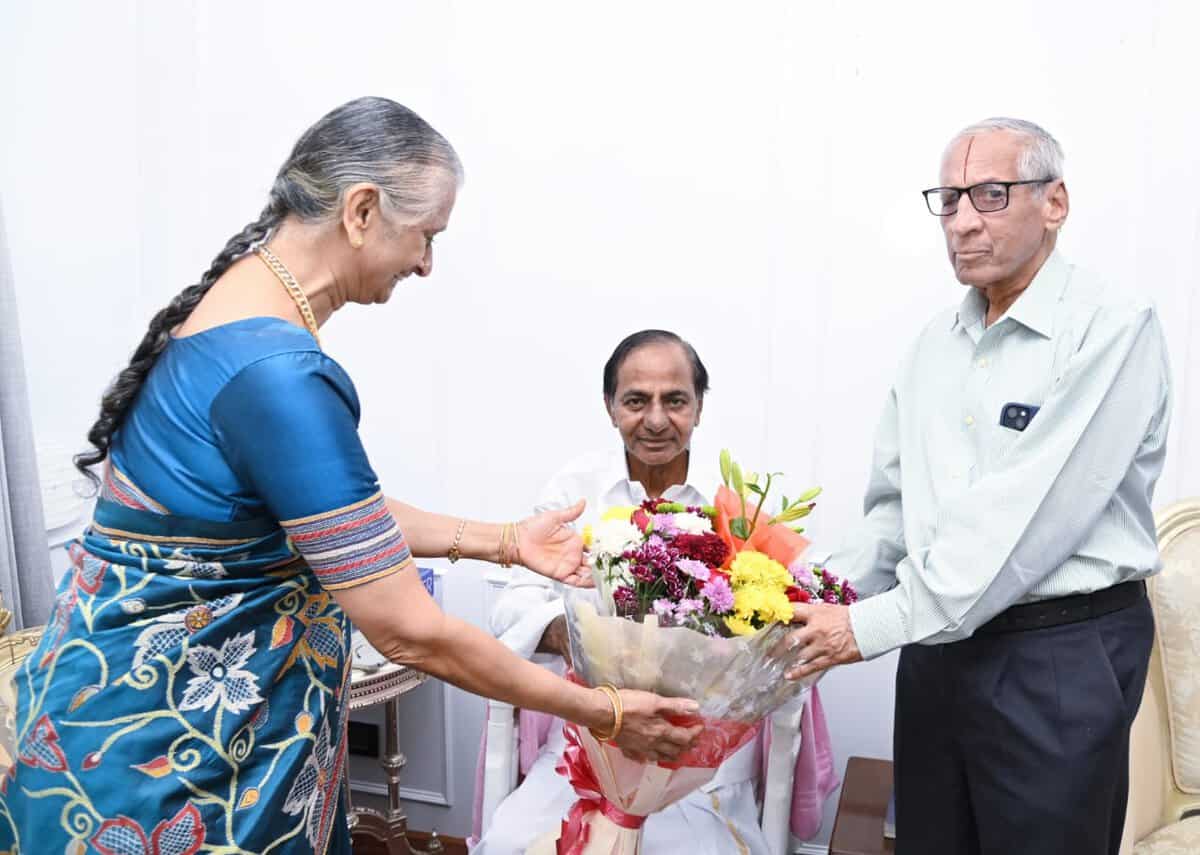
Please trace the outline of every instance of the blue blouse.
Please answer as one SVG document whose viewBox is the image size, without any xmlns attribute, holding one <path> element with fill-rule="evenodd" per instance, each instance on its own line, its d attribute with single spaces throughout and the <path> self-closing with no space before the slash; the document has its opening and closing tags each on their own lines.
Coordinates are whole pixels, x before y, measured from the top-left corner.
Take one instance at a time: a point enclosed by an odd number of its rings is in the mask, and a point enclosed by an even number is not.
<svg viewBox="0 0 1200 855">
<path fill-rule="evenodd" d="M 378 578 L 409 563 L 409 551 L 389 512 L 357 432 L 360 410 L 357 392 L 343 368 L 321 351 L 310 333 L 277 317 L 253 317 L 221 325 L 183 338 L 173 338 L 156 363 L 126 419 L 114 437 L 103 496 L 132 508 L 197 520 L 227 522 L 266 518 L 278 521 L 326 588 L 344 587 Z"/>
</svg>

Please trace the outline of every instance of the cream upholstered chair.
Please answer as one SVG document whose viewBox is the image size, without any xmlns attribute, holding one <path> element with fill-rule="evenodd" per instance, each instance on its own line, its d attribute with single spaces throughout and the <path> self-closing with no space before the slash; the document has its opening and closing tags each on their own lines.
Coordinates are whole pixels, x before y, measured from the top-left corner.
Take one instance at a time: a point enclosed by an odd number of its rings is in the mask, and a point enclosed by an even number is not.
<svg viewBox="0 0 1200 855">
<path fill-rule="evenodd" d="M 1190 500 L 1170 506 L 1156 515 L 1158 538 L 1164 564 L 1163 571 L 1147 584 L 1157 626 L 1145 692 L 1131 736 L 1130 790 L 1121 855 L 1193 855 L 1200 852 L 1200 500 Z"/>
<path fill-rule="evenodd" d="M 800 748 L 803 705 L 807 702 L 810 692 L 807 688 L 795 699 L 774 712 L 768 722 L 771 738 L 763 783 L 760 824 L 773 853 L 783 855 L 791 850 L 790 824 L 794 771 Z M 482 806 L 482 830 L 486 831 L 500 802 L 517 787 L 518 779 L 518 745 L 514 706 L 492 699 L 488 704 L 486 748 L 484 763 Z"/>
<path fill-rule="evenodd" d="M 42 626 L 0 636 L 0 775 L 7 771 L 16 756 L 15 738 L 16 734 L 15 712 L 16 696 L 14 680 L 21 665 L 29 654 L 37 648 L 44 630 Z"/>
</svg>

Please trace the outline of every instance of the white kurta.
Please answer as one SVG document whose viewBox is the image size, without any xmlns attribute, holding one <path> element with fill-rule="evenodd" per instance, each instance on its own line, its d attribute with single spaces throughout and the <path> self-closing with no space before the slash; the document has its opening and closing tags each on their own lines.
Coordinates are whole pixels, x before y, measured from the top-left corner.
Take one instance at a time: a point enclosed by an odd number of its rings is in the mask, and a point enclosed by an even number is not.
<svg viewBox="0 0 1200 855">
<path fill-rule="evenodd" d="M 728 759 L 710 782 L 681 801 L 647 818 L 642 847 L 649 854 L 679 852 L 685 845 L 690 855 L 769 854 L 759 823 L 754 789 L 760 766 L 760 743 L 756 739 Z M 556 720 L 547 743 L 521 785 L 501 803 L 479 845 L 473 851 L 474 855 L 517 855 L 537 837 L 558 825 L 576 799 L 566 779 L 555 772 L 565 744 L 560 723 Z M 555 475 L 543 489 L 536 510 L 567 507 L 582 497 L 588 501 L 581 523 L 595 522 L 607 507 L 639 504 L 648 497 L 641 483 L 630 480 L 623 449 L 581 456 Z M 490 621 L 493 632 L 514 651 L 561 673 L 564 667 L 561 657 L 534 652 L 548 624 L 565 611 L 558 585 L 525 569 L 519 569 L 497 602 Z M 691 455 L 687 484 L 671 486 L 662 498 L 694 505 L 711 504 L 709 492 L 718 486 L 717 456 L 700 449 Z"/>
</svg>

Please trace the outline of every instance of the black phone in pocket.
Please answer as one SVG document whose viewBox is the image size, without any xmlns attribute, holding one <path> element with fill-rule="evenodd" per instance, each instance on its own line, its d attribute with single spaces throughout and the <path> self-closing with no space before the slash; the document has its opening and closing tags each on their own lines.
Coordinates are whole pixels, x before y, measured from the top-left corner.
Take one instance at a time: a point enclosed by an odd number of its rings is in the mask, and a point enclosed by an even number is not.
<svg viewBox="0 0 1200 855">
<path fill-rule="evenodd" d="M 1009 402 L 1004 405 L 1001 412 L 1000 425 L 1020 432 L 1024 431 L 1039 410 L 1038 406 L 1016 402 Z"/>
</svg>

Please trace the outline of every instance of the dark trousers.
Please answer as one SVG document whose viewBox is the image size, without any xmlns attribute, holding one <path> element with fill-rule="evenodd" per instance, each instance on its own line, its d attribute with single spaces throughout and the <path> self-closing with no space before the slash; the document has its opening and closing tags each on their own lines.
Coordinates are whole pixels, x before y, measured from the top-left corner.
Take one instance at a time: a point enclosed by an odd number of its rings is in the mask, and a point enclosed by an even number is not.
<svg viewBox="0 0 1200 855">
<path fill-rule="evenodd" d="M 911 645 L 902 651 L 897 674 L 894 738 L 897 855 L 1117 855 L 1123 827 L 1128 787 L 1129 733 L 1143 693 L 1154 631 L 1150 602 L 1144 597 L 1134 605 L 1100 617 L 1049 628 L 974 637 L 957 643 L 934 646 Z"/>
</svg>

